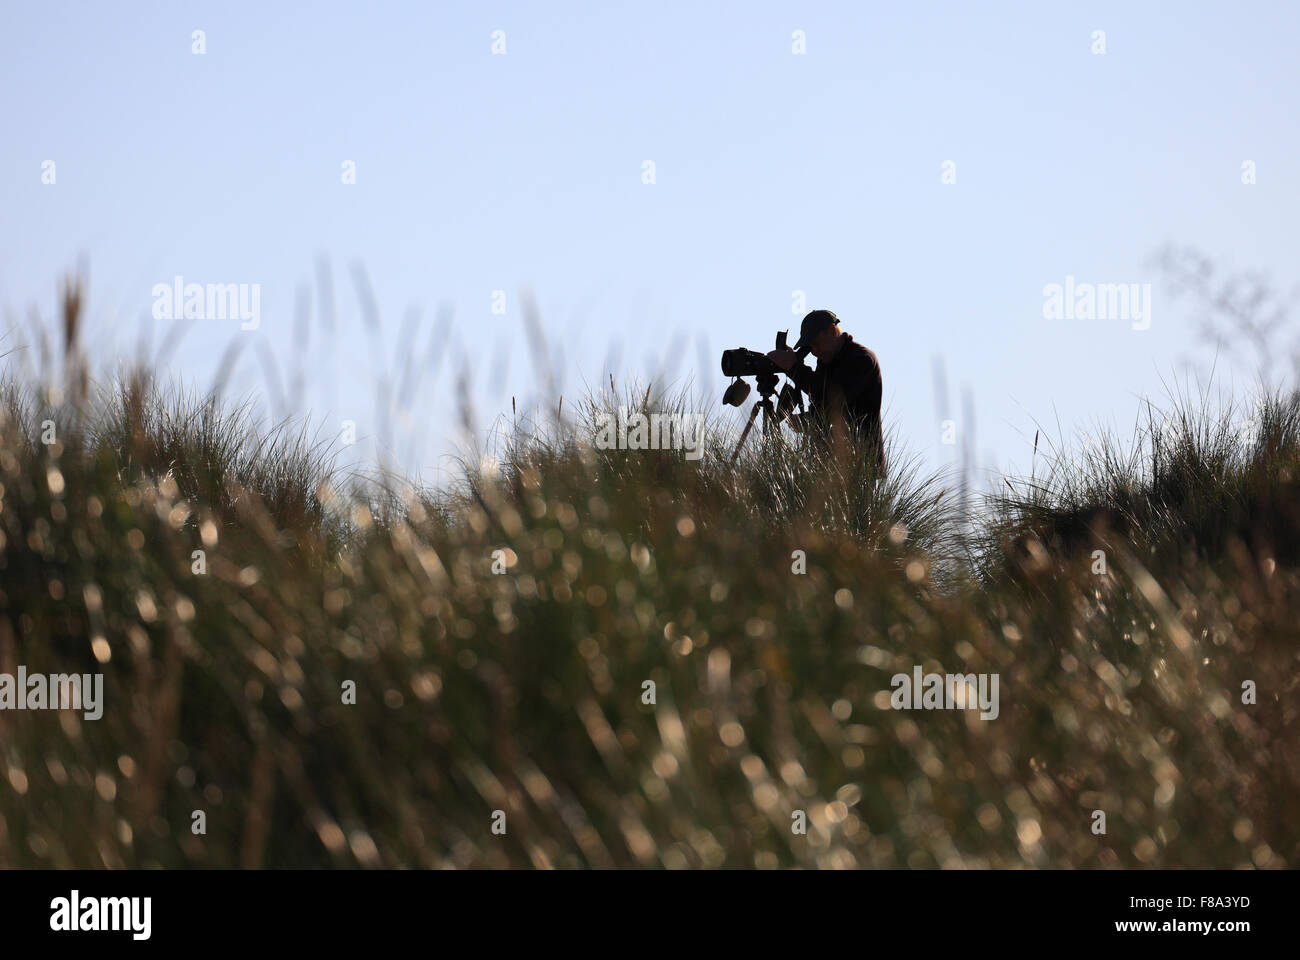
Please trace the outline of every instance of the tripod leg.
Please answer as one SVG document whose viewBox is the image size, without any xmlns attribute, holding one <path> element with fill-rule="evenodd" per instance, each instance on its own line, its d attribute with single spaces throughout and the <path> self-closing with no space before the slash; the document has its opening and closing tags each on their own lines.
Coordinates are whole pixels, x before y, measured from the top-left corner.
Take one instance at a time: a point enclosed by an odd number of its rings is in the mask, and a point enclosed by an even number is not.
<svg viewBox="0 0 1300 960">
<path fill-rule="evenodd" d="M 752 428 L 760 408 L 760 402 L 756 402 L 751 410 L 751 414 L 730 460 L 729 466 L 734 464 L 744 443 Z"/>
</svg>

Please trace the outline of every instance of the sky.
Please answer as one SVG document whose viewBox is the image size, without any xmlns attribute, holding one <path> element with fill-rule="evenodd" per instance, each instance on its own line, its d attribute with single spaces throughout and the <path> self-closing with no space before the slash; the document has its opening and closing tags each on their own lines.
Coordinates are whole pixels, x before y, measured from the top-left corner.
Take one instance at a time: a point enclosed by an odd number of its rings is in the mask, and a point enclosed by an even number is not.
<svg viewBox="0 0 1300 960">
<path fill-rule="evenodd" d="M 1035 428 L 1065 439 L 1098 423 L 1130 428 L 1145 396 L 1162 399 L 1172 378 L 1205 373 L 1216 360 L 1189 299 L 1175 296 L 1155 255 L 1168 244 L 1199 250 L 1221 275 L 1258 270 L 1285 291 L 1300 283 L 1300 122 L 1300 5 L 1292 3 L 482 3 L 49 3 L 7 4 L 0 48 L 0 294 L 4 345 L 34 359 L 33 311 L 53 327 L 59 278 L 76 269 L 89 279 L 86 337 L 101 362 L 181 337 L 164 357 L 167 376 L 206 389 L 231 343 L 240 348 L 228 391 L 255 396 L 270 416 L 307 416 L 324 435 L 358 435 L 343 461 L 385 457 L 414 477 L 438 483 L 466 438 L 457 391 L 472 395 L 471 436 L 541 396 L 523 305 L 534 296 L 556 385 L 569 402 L 605 380 L 695 383 L 698 409 L 720 412 L 722 348 L 767 349 L 809 309 L 828 308 L 881 359 L 886 430 L 937 467 L 967 459 L 982 472 L 1028 472 Z M 180 275 L 185 283 L 257 285 L 258 326 L 214 316 L 154 319 L 158 293 Z M 1045 287 L 1072 284 L 1150 284 L 1146 319 L 1047 315 Z M 1215 378 L 1245 393 L 1255 371 L 1232 339 L 1222 345 Z"/>
</svg>

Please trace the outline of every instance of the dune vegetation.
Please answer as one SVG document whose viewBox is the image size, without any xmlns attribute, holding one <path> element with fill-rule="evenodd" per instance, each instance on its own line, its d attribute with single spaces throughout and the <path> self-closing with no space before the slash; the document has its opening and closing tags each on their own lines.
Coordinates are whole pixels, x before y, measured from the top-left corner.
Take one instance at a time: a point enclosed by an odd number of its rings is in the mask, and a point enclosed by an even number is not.
<svg viewBox="0 0 1300 960">
<path fill-rule="evenodd" d="M 812 455 L 792 437 L 750 438 L 733 467 L 734 434 L 712 428 L 702 456 L 597 448 L 593 424 L 603 410 L 685 410 L 686 394 L 612 386 L 546 418 L 513 423 L 496 448 L 440 489 L 342 471 L 305 423 L 263 424 L 246 405 L 175 388 L 144 367 L 109 375 L 93 369 L 79 348 L 79 294 L 70 287 L 63 307 L 63 369 L 52 384 L 8 374 L 0 385 L 0 673 L 103 674 L 102 717 L 75 710 L 0 709 L 0 867 L 1220 867 L 1282 868 L 1300 863 L 1300 394 L 1266 391 L 1256 398 L 1255 430 L 1242 433 L 1238 414 L 1187 399 L 1148 412 L 1132 438 L 1095 436 L 1084 449 L 1055 452 L 1032 478 L 1007 477 L 971 511 L 955 476 L 928 473 L 891 437 L 888 476 L 874 477 L 851 445 Z M 998 677 L 998 711 L 894 709 L 894 676 L 933 673 Z"/>
</svg>

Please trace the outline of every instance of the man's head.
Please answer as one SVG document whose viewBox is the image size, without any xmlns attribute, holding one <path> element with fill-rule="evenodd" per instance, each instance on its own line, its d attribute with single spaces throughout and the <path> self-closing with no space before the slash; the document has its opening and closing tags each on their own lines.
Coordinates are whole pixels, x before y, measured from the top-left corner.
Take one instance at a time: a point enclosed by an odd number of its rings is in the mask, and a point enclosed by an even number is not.
<svg viewBox="0 0 1300 960">
<path fill-rule="evenodd" d="M 831 358 L 841 335 L 838 317 L 830 310 L 814 310 L 806 315 L 801 323 L 800 336 L 794 347 L 795 352 L 810 352 L 822 362 Z"/>
</svg>

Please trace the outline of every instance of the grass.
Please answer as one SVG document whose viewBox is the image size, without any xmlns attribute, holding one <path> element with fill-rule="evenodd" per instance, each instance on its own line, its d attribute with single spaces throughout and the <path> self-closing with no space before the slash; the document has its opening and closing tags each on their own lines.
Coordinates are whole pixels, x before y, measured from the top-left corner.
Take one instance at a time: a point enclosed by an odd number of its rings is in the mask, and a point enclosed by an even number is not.
<svg viewBox="0 0 1300 960">
<path fill-rule="evenodd" d="M 64 303 L 64 367 L 57 389 L 8 379 L 0 391 L 0 672 L 103 672 L 106 705 L 99 721 L 72 711 L 0 711 L 0 867 L 360 866 L 365 867 L 1291 867 L 1300 859 L 1300 740 L 1296 726 L 1300 398 L 1266 393 L 1254 438 L 1198 400 L 1149 414 L 1130 442 L 1103 435 L 1084 454 L 1057 453 L 1044 477 L 1010 478 L 969 523 L 953 477 L 929 475 L 894 442 L 887 478 L 872 477 L 852 449 L 810 459 L 791 439 L 752 436 L 729 468 L 734 436 L 714 422 L 704 456 L 595 449 L 595 415 L 618 407 L 689 412 L 688 396 L 628 386 L 508 427 L 441 490 L 339 471 L 330 448 L 301 426 L 260 423 L 245 406 L 161 386 L 143 369 L 100 384 L 78 352 L 79 297 L 71 290 Z M 891 676 L 924 671 L 998 674 L 1002 702 L 997 720 L 967 712 L 890 710 Z M 1243 682 L 1256 684 L 1256 703 L 1243 703 Z"/>
</svg>

